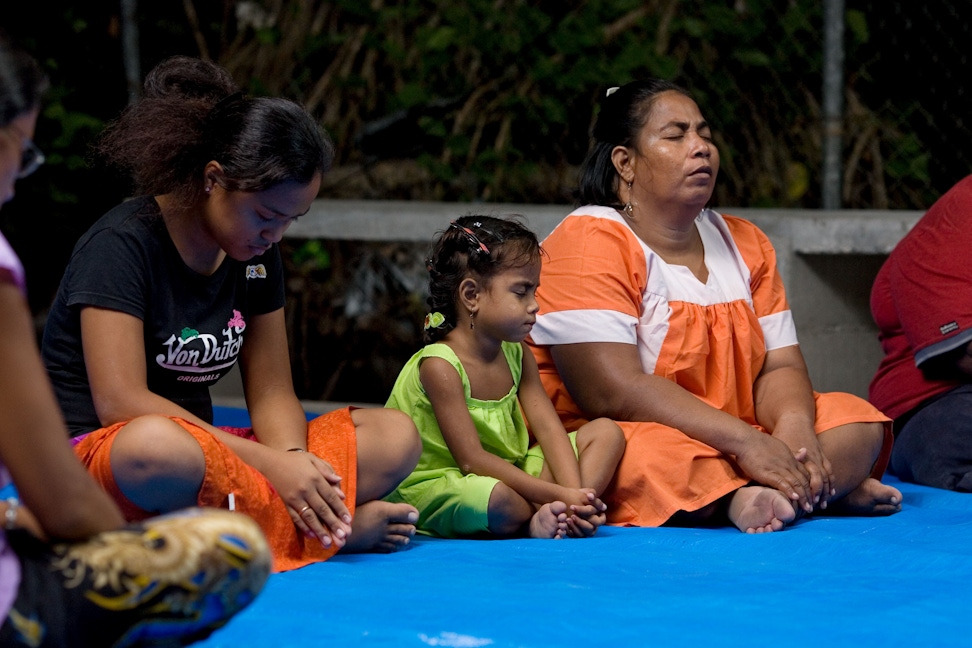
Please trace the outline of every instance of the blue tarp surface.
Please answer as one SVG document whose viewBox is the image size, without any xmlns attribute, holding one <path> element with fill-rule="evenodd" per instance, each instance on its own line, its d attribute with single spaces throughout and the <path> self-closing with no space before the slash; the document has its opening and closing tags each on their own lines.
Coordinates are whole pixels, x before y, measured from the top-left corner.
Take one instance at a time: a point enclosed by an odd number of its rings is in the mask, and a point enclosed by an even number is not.
<svg viewBox="0 0 972 648">
<path fill-rule="evenodd" d="M 198 645 L 212 647 L 355 646 L 630 646 L 748 646 L 758 645 L 877 646 L 972 645 L 972 632 L 966 624 L 972 601 L 972 496 L 901 483 L 888 477 L 904 494 L 903 512 L 887 518 L 820 518 L 801 521 L 779 533 L 749 536 L 732 529 L 602 528 L 594 538 L 581 540 L 449 540 L 417 538 L 408 550 L 392 555 L 338 555 L 327 562 L 272 576 L 261 596 L 229 624 Z M 245 425 L 237 412 L 218 410 L 218 424 Z"/>
</svg>

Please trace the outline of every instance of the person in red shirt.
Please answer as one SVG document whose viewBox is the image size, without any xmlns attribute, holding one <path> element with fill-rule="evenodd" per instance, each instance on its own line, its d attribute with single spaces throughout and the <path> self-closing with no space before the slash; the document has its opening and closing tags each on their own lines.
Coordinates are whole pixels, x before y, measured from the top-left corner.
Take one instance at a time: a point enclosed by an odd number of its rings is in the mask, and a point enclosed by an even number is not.
<svg viewBox="0 0 972 648">
<path fill-rule="evenodd" d="M 972 314 L 972 257 L 969 253 L 968 233 L 972 224 L 972 174 L 956 184 L 936 202 L 894 249 L 876 277 L 871 294 L 871 310 L 885 355 L 871 383 L 870 402 L 895 419 L 894 430 L 896 437 L 889 469 L 902 480 L 951 490 L 972 492 Z"/>
</svg>

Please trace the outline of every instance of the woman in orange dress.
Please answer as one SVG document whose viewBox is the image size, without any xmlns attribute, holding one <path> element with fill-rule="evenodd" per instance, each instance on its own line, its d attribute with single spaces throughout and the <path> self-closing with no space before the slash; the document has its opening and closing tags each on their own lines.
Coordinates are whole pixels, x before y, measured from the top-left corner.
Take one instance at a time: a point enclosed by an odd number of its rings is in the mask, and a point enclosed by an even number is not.
<svg viewBox="0 0 972 648">
<path fill-rule="evenodd" d="M 605 495 L 610 523 L 649 526 L 669 524 L 708 525 L 727 521 L 747 532 L 778 531 L 801 515 L 828 512 L 887 514 L 900 510 L 901 493 L 878 480 L 886 464 L 891 441 L 889 419 L 866 402 L 849 394 L 818 394 L 812 390 L 769 239 L 751 223 L 707 209 L 719 168 L 719 154 L 699 108 L 685 91 L 667 81 L 647 80 L 608 90 L 594 132 L 594 145 L 582 168 L 579 195 L 582 206 L 566 217 L 543 243 L 548 255 L 537 296 L 541 309 L 530 339 L 547 390 L 568 430 L 599 416 L 617 420 L 628 443 L 613 485 Z"/>
</svg>

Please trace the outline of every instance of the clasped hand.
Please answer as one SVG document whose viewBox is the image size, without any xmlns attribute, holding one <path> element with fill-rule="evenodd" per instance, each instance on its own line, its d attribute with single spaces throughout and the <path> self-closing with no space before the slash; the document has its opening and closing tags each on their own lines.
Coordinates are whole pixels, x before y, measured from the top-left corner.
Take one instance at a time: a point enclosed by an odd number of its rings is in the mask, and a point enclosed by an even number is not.
<svg viewBox="0 0 972 648">
<path fill-rule="evenodd" d="M 570 513 L 567 520 L 569 537 L 592 537 L 596 532 L 598 527 L 606 523 L 606 504 L 596 496 L 595 490 L 590 488 L 566 488 L 564 500 Z"/>
<path fill-rule="evenodd" d="M 804 512 L 811 513 L 814 508 L 815 497 L 811 482 L 811 474 L 806 464 L 808 455 L 805 446 L 793 451 L 783 441 L 768 434 L 754 430 L 748 439 L 742 451 L 736 454 L 736 461 L 745 474 L 758 483 L 779 490 L 796 503 Z"/>
<path fill-rule="evenodd" d="M 296 527 L 307 536 L 316 539 L 326 548 L 333 546 L 344 547 L 351 532 L 351 515 L 344 502 L 345 496 L 340 487 L 341 478 L 329 463 L 309 452 L 279 452 L 265 474 L 284 502 Z"/>
<path fill-rule="evenodd" d="M 803 450 L 802 455 L 797 454 L 797 459 L 804 465 L 809 475 L 811 493 L 814 505 L 822 509 L 826 509 L 830 498 L 836 494 L 835 481 L 830 461 L 826 456 L 815 432 L 811 426 L 781 425 L 773 433 L 773 437 L 785 443 L 790 450 L 795 454 Z"/>
</svg>

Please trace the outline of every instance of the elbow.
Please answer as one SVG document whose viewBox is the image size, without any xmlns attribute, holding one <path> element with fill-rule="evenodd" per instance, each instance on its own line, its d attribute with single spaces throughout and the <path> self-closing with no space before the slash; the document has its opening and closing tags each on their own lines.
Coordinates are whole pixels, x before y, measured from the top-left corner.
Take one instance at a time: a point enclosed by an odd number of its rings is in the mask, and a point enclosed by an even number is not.
<svg viewBox="0 0 972 648">
<path fill-rule="evenodd" d="M 114 424 L 130 420 L 134 418 L 138 415 L 133 409 L 127 399 L 123 398 L 116 398 L 99 395 L 93 395 L 93 400 L 96 414 L 100 423 L 104 428 Z"/>
<path fill-rule="evenodd" d="M 476 475 L 482 475 L 486 474 L 486 467 L 481 455 L 477 453 L 471 453 L 468 455 L 454 455 L 454 459 L 457 466 L 463 475 L 475 474 Z"/>
<path fill-rule="evenodd" d="M 589 389 L 580 390 L 577 394 L 571 394 L 583 414 L 590 420 L 597 418 L 606 418 L 614 420 L 635 420 L 633 410 L 628 404 L 622 389 L 609 388 Z"/>
</svg>

